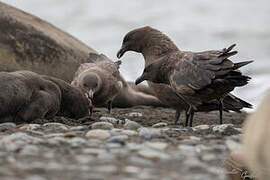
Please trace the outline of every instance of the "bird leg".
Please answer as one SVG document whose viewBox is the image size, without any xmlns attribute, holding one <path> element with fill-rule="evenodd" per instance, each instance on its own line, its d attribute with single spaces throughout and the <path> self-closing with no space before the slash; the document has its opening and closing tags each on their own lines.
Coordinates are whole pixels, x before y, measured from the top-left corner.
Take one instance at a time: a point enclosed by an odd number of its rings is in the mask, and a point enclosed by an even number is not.
<svg viewBox="0 0 270 180">
<path fill-rule="evenodd" d="M 178 110 L 176 110 L 175 114 L 175 118 L 174 125 L 177 125 L 178 123 L 181 112 Z"/>
<path fill-rule="evenodd" d="M 188 125 L 189 116 L 188 111 L 185 111 L 186 119 L 185 123 L 185 127 L 189 126 Z"/>
<path fill-rule="evenodd" d="M 220 99 L 219 100 L 219 110 L 220 120 L 220 124 L 223 124 L 223 98 L 222 98 Z"/>
<path fill-rule="evenodd" d="M 112 101 L 110 100 L 107 105 L 107 108 L 109 112 L 109 115 L 111 113 L 112 105 Z"/>
<path fill-rule="evenodd" d="M 193 120 L 194 112 L 194 111 L 193 108 L 190 114 L 189 121 L 189 126 L 192 127 Z"/>
<path fill-rule="evenodd" d="M 188 121 L 189 123 L 189 125 L 192 126 L 193 117 L 194 113 L 194 110 L 192 106 L 190 104 L 188 111 L 186 111 L 186 119 L 185 126 L 188 126 Z"/>
</svg>

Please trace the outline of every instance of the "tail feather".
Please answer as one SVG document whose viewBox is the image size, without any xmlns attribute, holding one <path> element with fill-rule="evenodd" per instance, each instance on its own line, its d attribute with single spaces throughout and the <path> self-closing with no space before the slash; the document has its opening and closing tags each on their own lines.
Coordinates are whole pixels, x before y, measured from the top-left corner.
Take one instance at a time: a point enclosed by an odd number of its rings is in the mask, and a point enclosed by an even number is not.
<svg viewBox="0 0 270 180">
<path fill-rule="evenodd" d="M 236 112 L 241 112 L 240 110 L 244 108 L 252 108 L 252 105 L 249 103 L 231 94 L 229 94 L 224 98 L 223 103 L 224 105 L 224 109 L 229 110 Z"/>
<path fill-rule="evenodd" d="M 252 60 L 250 61 L 245 61 L 237 63 L 234 63 L 234 65 L 233 69 L 236 70 L 234 69 L 238 69 L 243 66 L 244 66 L 253 62 Z"/>
</svg>

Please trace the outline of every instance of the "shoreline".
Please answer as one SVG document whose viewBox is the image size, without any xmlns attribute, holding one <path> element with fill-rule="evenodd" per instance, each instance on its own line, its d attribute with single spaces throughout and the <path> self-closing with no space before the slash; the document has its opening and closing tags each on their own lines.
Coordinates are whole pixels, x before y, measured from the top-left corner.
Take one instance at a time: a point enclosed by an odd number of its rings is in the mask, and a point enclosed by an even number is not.
<svg viewBox="0 0 270 180">
<path fill-rule="evenodd" d="M 29 179 L 33 178 L 44 179 L 70 180 L 75 178 L 79 180 L 94 179 L 163 179 L 191 179 L 225 180 L 227 174 L 225 167 L 231 150 L 240 146 L 241 127 L 247 113 L 224 113 L 224 120 L 226 124 L 218 125 L 218 112 L 204 113 L 196 113 L 194 117 L 194 128 L 172 125 L 174 116 L 174 110 L 166 108 L 156 108 L 141 106 L 131 108 L 113 108 L 111 114 L 104 108 L 96 108 L 91 119 L 70 120 L 62 117 L 55 117 L 53 123 L 46 120 L 36 120 L 30 124 L 0 123 L 0 176 L 2 180 L 13 179 Z M 183 115 L 179 121 L 183 124 Z"/>
</svg>

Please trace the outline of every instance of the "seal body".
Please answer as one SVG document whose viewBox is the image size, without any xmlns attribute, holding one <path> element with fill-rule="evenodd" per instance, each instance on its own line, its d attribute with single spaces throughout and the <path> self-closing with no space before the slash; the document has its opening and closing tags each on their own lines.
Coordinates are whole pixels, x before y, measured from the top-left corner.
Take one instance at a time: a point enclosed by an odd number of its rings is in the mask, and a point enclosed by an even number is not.
<svg viewBox="0 0 270 180">
<path fill-rule="evenodd" d="M 61 97 L 61 92 L 59 87 L 55 84 L 50 81 L 46 80 L 42 78 L 37 74 L 29 71 L 18 71 L 9 73 L 5 72 L 0 72 L 0 119 L 4 119 L 12 117 L 12 119 L 16 121 L 16 120 L 28 122 L 38 118 L 45 118 L 49 119 L 55 116 L 60 109 Z"/>
</svg>

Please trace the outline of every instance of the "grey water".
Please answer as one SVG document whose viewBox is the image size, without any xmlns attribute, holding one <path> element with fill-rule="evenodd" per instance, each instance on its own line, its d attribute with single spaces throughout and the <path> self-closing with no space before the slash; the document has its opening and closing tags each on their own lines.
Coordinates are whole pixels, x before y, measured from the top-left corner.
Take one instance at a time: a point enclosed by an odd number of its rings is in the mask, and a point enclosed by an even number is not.
<svg viewBox="0 0 270 180">
<path fill-rule="evenodd" d="M 132 1 L 122 0 L 57 0 L 45 0 L 41 1 L 33 0 L 2 0 L 2 1 L 39 17 L 51 23 L 74 36 L 89 46 L 101 53 L 105 54 L 116 61 L 116 53 L 120 48 L 123 36 L 130 30 L 147 25 L 151 26 L 160 30 L 173 39 L 173 40 L 181 50 L 204 51 L 202 50 L 221 49 L 234 43 L 238 44 L 236 48 L 239 52 L 232 60 L 236 62 L 248 60 L 255 60 L 253 63 L 242 69 L 245 74 L 249 75 L 253 78 L 248 85 L 244 87 L 235 89 L 233 93 L 247 101 L 257 106 L 263 97 L 266 89 L 270 87 L 270 0 L 228 0 L 224 1 L 204 0 L 143 0 Z M 127 80 L 134 81 L 142 71 L 144 65 L 144 61 L 142 55 L 135 53 L 129 52 L 122 58 L 123 62 L 120 71 Z"/>
</svg>

